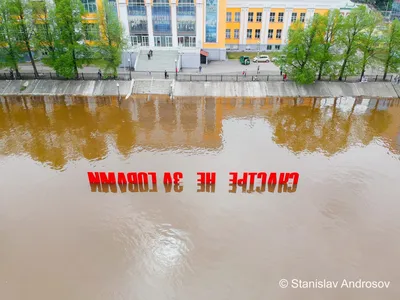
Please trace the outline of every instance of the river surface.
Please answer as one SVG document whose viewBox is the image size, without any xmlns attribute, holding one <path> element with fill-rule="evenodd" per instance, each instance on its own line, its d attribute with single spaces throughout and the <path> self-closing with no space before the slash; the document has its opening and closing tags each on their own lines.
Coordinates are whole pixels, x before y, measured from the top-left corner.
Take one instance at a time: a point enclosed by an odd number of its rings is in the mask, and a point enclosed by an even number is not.
<svg viewBox="0 0 400 300">
<path fill-rule="evenodd" d="M 172 100 L 146 96 L 124 100 L 120 106 L 116 98 L 1 98 L 0 109 L 0 299 L 9 300 L 187 300 L 222 299 L 237 300 L 295 300 L 400 299 L 400 100 L 352 99 L 226 99 L 200 98 Z M 268 186 L 265 191 L 247 186 L 229 186 L 229 172 L 298 172 L 300 176 L 296 188 Z M 98 172 L 157 172 L 157 186 L 90 186 L 87 171 Z M 390 281 L 389 289 L 340 288 L 343 280 Z M 293 279 L 307 281 L 324 280 L 339 281 L 339 288 L 295 288 Z M 197 172 L 216 172 L 217 182 L 214 186 L 196 186 Z M 184 177 L 180 186 L 163 185 L 163 172 L 182 172 Z M 282 279 L 289 280 L 289 288 L 281 288 L 278 283 Z"/>
</svg>

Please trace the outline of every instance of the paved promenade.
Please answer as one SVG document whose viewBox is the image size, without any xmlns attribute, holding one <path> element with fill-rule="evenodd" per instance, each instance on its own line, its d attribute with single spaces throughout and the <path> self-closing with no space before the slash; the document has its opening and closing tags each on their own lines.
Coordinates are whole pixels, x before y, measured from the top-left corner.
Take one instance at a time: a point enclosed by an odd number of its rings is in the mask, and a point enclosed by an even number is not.
<svg viewBox="0 0 400 300">
<path fill-rule="evenodd" d="M 248 75 L 257 75 L 257 63 L 252 63 L 246 66 L 240 64 L 239 60 L 227 60 L 225 61 L 212 61 L 207 65 L 202 64 L 202 74 L 231 74 L 240 75 L 244 71 L 246 71 Z M 260 75 L 280 75 L 280 69 L 273 63 L 259 63 L 260 69 Z M 152 77 L 161 79 L 165 77 L 163 72 L 152 72 L 151 75 L 146 72 L 131 72 L 132 78 L 144 79 Z M 56 73 L 53 69 L 44 65 L 41 62 L 37 62 L 37 68 L 39 73 Z M 33 73 L 33 69 L 31 63 L 22 63 L 20 66 L 20 73 Z M 79 73 L 90 73 L 97 74 L 99 67 L 88 66 L 83 68 L 79 69 Z M 366 76 L 378 75 L 382 75 L 383 71 L 378 68 L 371 68 L 366 71 Z M 183 68 L 180 73 L 197 74 L 199 73 L 199 69 Z M 129 68 L 119 68 L 118 73 L 129 73 Z M 9 69 L 3 67 L 0 72 L 3 73 L 9 74 Z"/>
</svg>

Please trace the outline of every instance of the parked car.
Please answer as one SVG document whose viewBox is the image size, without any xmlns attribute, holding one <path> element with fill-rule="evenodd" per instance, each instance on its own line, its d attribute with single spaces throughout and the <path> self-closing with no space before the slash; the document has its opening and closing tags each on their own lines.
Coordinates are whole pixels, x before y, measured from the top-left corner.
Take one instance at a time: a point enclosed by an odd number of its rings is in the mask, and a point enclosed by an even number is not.
<svg viewBox="0 0 400 300">
<path fill-rule="evenodd" d="M 273 57 L 271 61 L 274 62 L 285 61 L 286 57 L 286 55 L 281 55 L 278 57 Z"/>
<path fill-rule="evenodd" d="M 244 65 L 249 65 L 250 63 L 250 57 L 246 56 L 241 56 L 240 59 L 240 63 Z"/>
<path fill-rule="evenodd" d="M 266 62 L 266 63 L 270 62 L 270 59 L 268 55 L 260 55 L 260 57 L 255 57 L 253 60 L 253 62 Z"/>
</svg>

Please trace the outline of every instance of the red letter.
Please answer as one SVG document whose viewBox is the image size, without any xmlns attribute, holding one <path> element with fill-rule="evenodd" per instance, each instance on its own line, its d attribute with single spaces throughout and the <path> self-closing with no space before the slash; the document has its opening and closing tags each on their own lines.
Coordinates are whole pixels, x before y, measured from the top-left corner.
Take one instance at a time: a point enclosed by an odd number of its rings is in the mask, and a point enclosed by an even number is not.
<svg viewBox="0 0 400 300">
<path fill-rule="evenodd" d="M 247 184 L 247 175 L 248 175 L 246 171 L 244 174 L 243 172 L 243 178 L 238 180 L 238 184 L 240 185 Z"/>
<path fill-rule="evenodd" d="M 266 184 L 267 174 L 265 172 L 261 172 L 260 174 L 259 172 L 257 178 L 261 179 L 261 184 L 264 185 Z"/>
<path fill-rule="evenodd" d="M 250 184 L 254 184 L 255 178 L 257 174 L 258 173 L 252 172 L 249 173 L 250 179 L 249 180 Z"/>
<path fill-rule="evenodd" d="M 276 185 L 277 183 L 276 173 L 270 173 L 270 175 L 268 179 L 268 185 Z"/>
<path fill-rule="evenodd" d="M 164 172 L 164 176 L 163 181 L 164 184 L 172 184 L 172 177 L 170 172 Z"/>
<path fill-rule="evenodd" d="M 90 185 L 91 184 L 98 184 L 100 183 L 100 179 L 99 172 L 87 172 Z"/>
<path fill-rule="evenodd" d="M 293 173 L 291 173 L 289 177 L 289 178 L 293 178 L 293 184 L 296 185 L 298 184 L 299 174 L 300 173 L 295 172 Z"/>
<path fill-rule="evenodd" d="M 216 173 L 214 172 L 207 172 L 206 175 L 206 184 L 215 184 L 216 180 Z"/>
<path fill-rule="evenodd" d="M 127 177 L 128 183 L 135 184 L 139 183 L 138 182 L 137 173 L 135 172 L 131 172 L 127 174 Z"/>
<path fill-rule="evenodd" d="M 105 172 L 99 172 L 100 174 L 100 179 L 102 184 L 115 184 L 116 182 L 116 180 L 114 172 L 109 172 L 107 177 L 107 173 Z"/>
<path fill-rule="evenodd" d="M 280 185 L 287 184 L 287 183 L 289 179 L 289 173 L 280 173 L 279 179 L 279 183 Z"/>
<path fill-rule="evenodd" d="M 174 184 L 179 184 L 180 182 L 179 183 L 180 179 L 184 178 L 183 177 L 183 173 L 179 172 L 175 172 L 173 175 L 174 180 Z"/>
<path fill-rule="evenodd" d="M 237 181 L 238 173 L 236 172 L 230 172 L 229 174 L 232 178 L 229 179 L 229 182 L 234 185 L 238 184 L 237 183 Z"/>
<path fill-rule="evenodd" d="M 205 174 L 207 174 L 203 172 L 199 172 L 196 174 L 200 177 L 197 179 L 197 183 L 200 184 L 205 184 Z"/>
<path fill-rule="evenodd" d="M 143 172 L 139 172 L 141 173 L 138 173 L 138 176 L 139 184 L 148 184 L 148 180 L 147 173 Z"/>
<path fill-rule="evenodd" d="M 118 184 L 127 184 L 127 181 L 124 173 L 123 172 L 119 172 L 118 175 Z"/>
<path fill-rule="evenodd" d="M 156 173 L 154 172 L 151 172 L 147 173 L 151 176 L 151 180 L 152 184 L 156 184 L 157 182 Z"/>
</svg>

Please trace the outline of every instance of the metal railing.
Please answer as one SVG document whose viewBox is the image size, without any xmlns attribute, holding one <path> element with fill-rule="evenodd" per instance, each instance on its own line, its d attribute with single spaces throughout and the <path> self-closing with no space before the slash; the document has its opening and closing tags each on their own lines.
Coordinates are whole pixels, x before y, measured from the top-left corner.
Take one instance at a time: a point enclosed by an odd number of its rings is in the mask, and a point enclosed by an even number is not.
<svg viewBox="0 0 400 300">
<path fill-rule="evenodd" d="M 143 72 L 133 71 L 131 72 L 121 72 L 115 77 L 110 74 L 104 74 L 100 77 L 97 73 L 79 73 L 77 78 L 70 79 L 58 75 L 54 72 L 40 72 L 38 77 L 35 77 L 33 72 L 28 73 L 26 72 L 20 73 L 17 77 L 15 73 L 12 75 L 5 72 L 0 74 L 0 80 L 32 80 L 36 79 L 43 80 L 125 80 L 127 81 L 133 78 L 138 79 L 165 79 L 165 72 Z M 226 74 L 204 74 L 194 73 L 196 74 L 168 72 L 167 79 L 174 79 L 178 81 L 187 82 L 248 82 L 253 81 L 274 82 L 283 81 L 283 76 L 279 75 L 270 75 L 262 74 L 258 75 Z M 390 82 L 394 80 L 393 75 L 387 75 L 385 80 L 383 79 L 383 75 L 370 75 L 366 77 L 368 82 Z M 342 82 L 347 82 L 351 83 L 360 82 L 360 76 L 348 76 L 343 78 Z M 339 82 L 338 79 L 330 77 L 324 77 L 319 81 L 332 82 Z M 291 81 L 289 77 L 287 81 Z"/>
<path fill-rule="evenodd" d="M 0 80 L 32 80 L 36 79 L 43 80 L 131 80 L 130 72 L 124 73 L 118 73 L 118 75 L 114 76 L 111 74 L 102 74 L 101 77 L 96 73 L 78 73 L 78 77 L 74 78 L 66 78 L 61 76 L 54 72 L 40 72 L 37 77 L 33 72 L 21 72 L 17 75 L 16 73 L 12 74 L 8 73 L 0 73 Z"/>
</svg>

